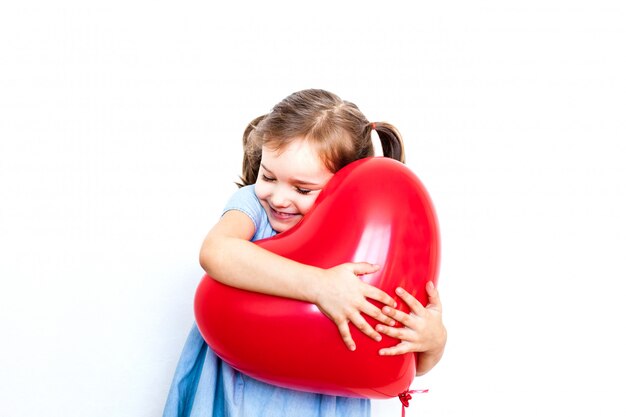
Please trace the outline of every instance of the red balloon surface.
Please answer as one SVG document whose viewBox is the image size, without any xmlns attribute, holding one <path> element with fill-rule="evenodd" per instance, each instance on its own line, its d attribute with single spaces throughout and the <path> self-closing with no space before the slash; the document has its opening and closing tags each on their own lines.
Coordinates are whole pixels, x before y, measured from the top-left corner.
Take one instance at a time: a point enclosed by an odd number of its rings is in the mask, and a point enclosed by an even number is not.
<svg viewBox="0 0 626 417">
<path fill-rule="evenodd" d="M 344 344 L 334 323 L 310 303 L 241 290 L 225 285 L 206 275 L 199 284 L 195 299 L 195 316 L 201 334 L 218 356 L 241 372 L 268 383 L 293 389 L 350 397 L 383 398 L 395 397 L 409 388 L 415 374 L 416 356 L 412 354 L 393 356 L 379 356 L 378 349 L 396 345 L 400 341 L 383 335 L 382 342 L 375 342 L 351 325 L 351 332 L 357 347 L 356 351 L 349 351 Z M 437 280 L 440 251 L 438 227 L 435 212 L 426 190 L 420 181 L 404 164 L 388 158 L 376 157 L 356 161 L 337 172 L 322 191 L 311 210 L 297 226 L 288 231 L 255 243 L 268 250 L 301 263 L 327 268 L 348 262 L 368 262 L 382 266 L 377 273 L 361 277 L 364 281 L 385 291 L 397 301 L 399 310 L 409 312 L 408 306 L 395 295 L 395 287 L 402 286 L 424 305 L 428 304 L 425 283 Z M 364 315 L 369 324 L 375 325 L 376 321 Z"/>
</svg>

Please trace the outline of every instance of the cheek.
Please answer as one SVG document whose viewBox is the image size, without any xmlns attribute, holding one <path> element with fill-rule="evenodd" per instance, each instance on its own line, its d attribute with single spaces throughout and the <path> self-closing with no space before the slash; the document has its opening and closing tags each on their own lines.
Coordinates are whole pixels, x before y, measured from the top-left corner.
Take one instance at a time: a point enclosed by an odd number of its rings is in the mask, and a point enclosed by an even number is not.
<svg viewBox="0 0 626 417">
<path fill-rule="evenodd" d="M 255 188 L 255 193 L 258 199 L 262 200 L 266 198 L 269 194 L 269 188 L 268 184 L 264 182 L 258 181 L 255 185 L 254 190 Z"/>
<path fill-rule="evenodd" d="M 310 210 L 314 204 L 316 198 L 308 197 L 310 198 L 305 198 L 301 199 L 298 206 L 299 210 L 299 211 L 302 215 L 306 215 Z"/>
</svg>

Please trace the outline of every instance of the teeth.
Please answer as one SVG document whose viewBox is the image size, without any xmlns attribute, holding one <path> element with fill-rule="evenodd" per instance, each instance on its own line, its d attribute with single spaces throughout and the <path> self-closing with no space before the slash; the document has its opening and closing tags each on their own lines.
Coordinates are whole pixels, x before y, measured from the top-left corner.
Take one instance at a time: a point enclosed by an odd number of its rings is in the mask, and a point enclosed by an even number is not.
<svg viewBox="0 0 626 417">
<path fill-rule="evenodd" d="M 289 217 L 294 215 L 294 213 L 288 213 L 279 211 L 273 208 L 272 209 L 276 214 L 277 216 L 282 217 Z"/>
</svg>

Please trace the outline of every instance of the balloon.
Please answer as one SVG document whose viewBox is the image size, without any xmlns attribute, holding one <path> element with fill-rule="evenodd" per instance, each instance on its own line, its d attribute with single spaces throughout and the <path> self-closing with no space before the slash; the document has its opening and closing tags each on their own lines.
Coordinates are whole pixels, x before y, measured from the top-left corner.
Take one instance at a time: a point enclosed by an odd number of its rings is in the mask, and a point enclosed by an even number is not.
<svg viewBox="0 0 626 417">
<path fill-rule="evenodd" d="M 379 349 L 396 345 L 400 341 L 383 335 L 383 341 L 376 342 L 351 325 L 351 332 L 357 347 L 356 351 L 348 351 L 335 325 L 314 304 L 236 289 L 205 276 L 198 286 L 195 299 L 195 316 L 201 334 L 218 356 L 243 373 L 271 384 L 294 389 L 348 397 L 386 398 L 395 397 L 408 389 L 415 375 L 416 355 L 379 356 Z M 327 268 L 348 262 L 368 262 L 382 266 L 378 272 L 361 277 L 364 281 L 385 291 L 398 302 L 398 309 L 408 312 L 409 307 L 395 295 L 395 287 L 402 286 L 424 305 L 428 304 L 425 283 L 437 280 L 440 248 L 437 220 L 431 201 L 422 183 L 404 164 L 388 158 L 377 157 L 358 160 L 338 171 L 326 185 L 310 211 L 297 226 L 271 238 L 257 241 L 258 246 L 301 263 Z M 378 321 L 364 316 L 374 326 Z"/>
</svg>

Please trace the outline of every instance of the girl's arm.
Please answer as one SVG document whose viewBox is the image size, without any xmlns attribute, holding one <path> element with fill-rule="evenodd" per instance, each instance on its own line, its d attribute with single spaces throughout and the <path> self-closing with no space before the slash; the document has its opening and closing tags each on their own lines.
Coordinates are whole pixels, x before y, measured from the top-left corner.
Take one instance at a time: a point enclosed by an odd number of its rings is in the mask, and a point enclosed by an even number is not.
<svg viewBox="0 0 626 417">
<path fill-rule="evenodd" d="M 348 323 L 352 322 L 358 329 L 375 340 L 380 340 L 380 334 L 373 329 L 360 314 L 364 313 L 379 321 L 392 326 L 395 322 L 366 299 L 371 298 L 389 306 L 395 306 L 394 300 L 383 291 L 360 280 L 357 276 L 378 271 L 379 267 L 366 263 L 347 263 L 328 269 L 324 269 L 306 265 L 293 261 L 270 252 L 249 241 L 255 233 L 254 223 L 247 215 L 237 210 L 230 210 L 223 215 L 220 220 L 210 231 L 205 239 L 200 252 L 200 264 L 211 277 L 225 284 L 246 290 L 305 301 L 313 303 L 337 325 L 342 338 L 349 349 L 354 350 L 356 346 L 350 334 Z"/>
<path fill-rule="evenodd" d="M 419 359 L 416 363 L 416 375 L 420 376 L 426 373 L 436 365 L 442 357 L 447 339 L 447 331 L 442 321 L 442 307 L 438 292 L 432 282 L 428 282 L 426 288 L 430 303 L 425 307 L 411 295 L 401 288 L 397 288 L 396 292 L 407 304 L 411 310 L 410 315 L 389 307 L 383 307 L 383 312 L 405 326 L 401 328 L 390 327 L 380 324 L 376 326 L 376 330 L 389 336 L 399 339 L 400 343 L 395 346 L 379 350 L 380 355 L 397 355 L 411 352 L 420 353 Z"/>
</svg>

